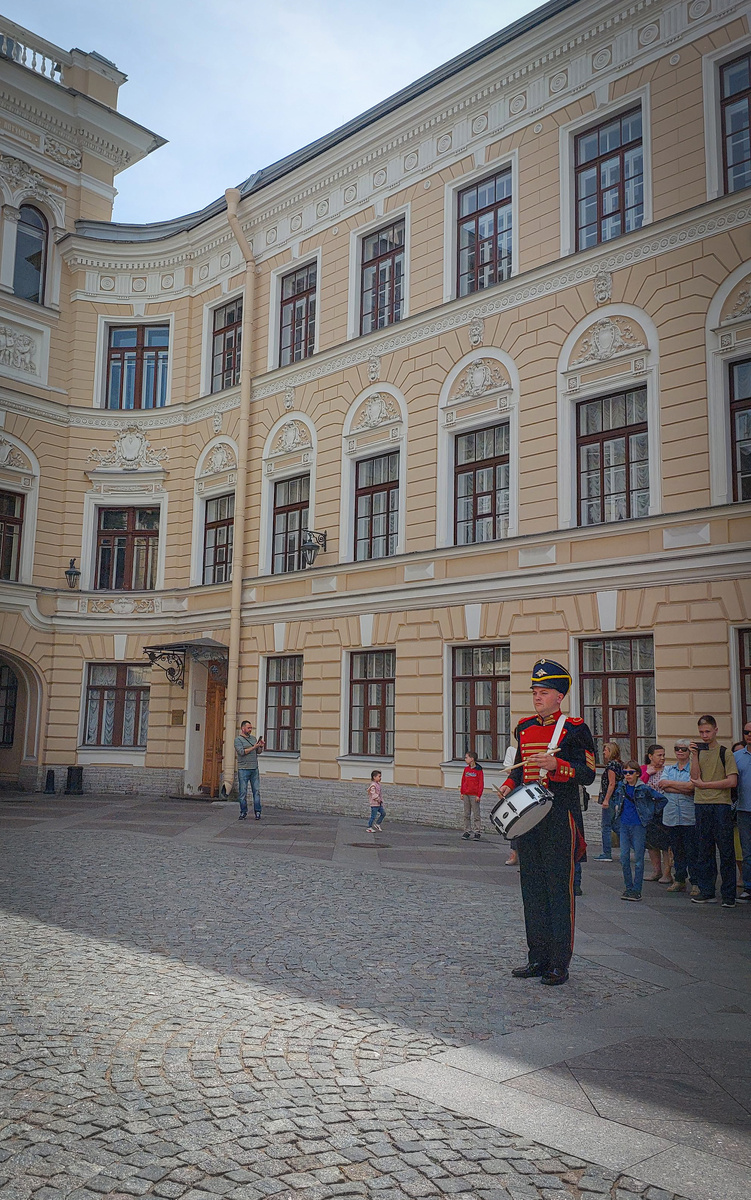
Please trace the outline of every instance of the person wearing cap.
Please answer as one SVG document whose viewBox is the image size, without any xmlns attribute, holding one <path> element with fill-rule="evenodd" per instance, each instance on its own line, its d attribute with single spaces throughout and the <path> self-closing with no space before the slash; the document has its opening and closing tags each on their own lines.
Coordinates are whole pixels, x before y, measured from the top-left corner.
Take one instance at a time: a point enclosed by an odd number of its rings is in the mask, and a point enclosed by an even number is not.
<svg viewBox="0 0 751 1200">
<path fill-rule="evenodd" d="M 516 764 L 523 764 L 523 770 L 512 772 L 498 792 L 503 798 L 522 782 L 542 781 L 553 795 L 553 802 L 542 822 L 517 839 L 529 962 L 511 971 L 516 978 L 539 978 L 543 984 L 554 986 L 567 982 L 573 949 L 575 901 L 574 894 L 574 867 L 586 850 L 583 834 L 579 787 L 591 785 L 595 778 L 595 750 L 592 735 L 582 718 L 567 717 L 554 751 L 547 748 L 561 713 L 561 703 L 571 687 L 571 677 L 564 667 L 552 660 L 540 659 L 534 665 L 530 684 L 535 715 L 520 721 L 515 730 L 517 745 Z"/>
<path fill-rule="evenodd" d="M 688 739 L 677 739 L 673 748 L 677 762 L 664 768 L 655 787 L 667 796 L 667 803 L 662 813 L 662 823 L 666 828 L 674 862 L 674 880 L 667 889 L 668 892 L 685 892 L 687 877 L 695 887 L 698 881 L 697 862 L 697 848 L 695 824 L 694 788 L 690 773 L 690 744 Z"/>
</svg>

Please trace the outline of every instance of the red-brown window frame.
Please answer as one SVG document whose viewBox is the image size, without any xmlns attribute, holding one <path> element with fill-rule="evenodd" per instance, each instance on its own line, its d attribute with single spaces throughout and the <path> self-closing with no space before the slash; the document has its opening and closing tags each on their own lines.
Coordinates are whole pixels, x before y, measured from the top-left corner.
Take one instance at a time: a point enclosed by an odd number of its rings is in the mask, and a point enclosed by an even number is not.
<svg viewBox="0 0 751 1200">
<path fill-rule="evenodd" d="M 488 493 L 477 493 L 475 481 L 472 494 L 473 508 L 473 533 L 476 533 L 477 521 L 491 516 L 493 523 L 494 537 L 488 541 L 500 540 L 496 537 L 498 520 L 504 515 L 497 511 L 497 496 L 498 490 L 495 484 L 497 467 L 510 466 L 510 453 L 462 464 L 458 463 L 457 447 L 460 438 L 473 434 L 484 433 L 501 428 L 505 428 L 507 438 L 511 437 L 508 422 L 497 422 L 495 425 L 456 435 L 454 445 L 455 466 L 454 471 L 454 545 L 461 545 L 485 544 L 474 539 L 470 542 L 458 542 L 459 526 L 459 477 L 470 472 L 476 475 L 476 471 L 492 469 L 494 482 L 492 491 L 491 514 L 478 514 L 477 507 L 478 496 Z M 509 509 L 506 509 L 506 530 L 508 527 Z M 507 490 L 510 498 L 510 481 Z M 507 532 L 499 536 L 507 537 Z"/>
<path fill-rule="evenodd" d="M 301 732 L 303 655 L 298 655 L 271 656 L 267 661 L 264 735 L 266 751 L 273 753 L 299 754 Z M 284 664 L 291 677 L 275 680 L 271 678 L 273 663 Z M 280 748 L 278 744 L 279 734 L 282 729 L 292 730 L 292 746 L 288 748 Z M 281 701 L 284 687 L 292 689 L 292 703 L 284 705 Z M 275 727 L 270 726 L 269 713 L 271 708 L 277 708 L 277 722 Z M 273 692 L 278 693 L 276 706 L 269 703 Z M 280 719 L 282 713 L 288 714 L 290 719 L 285 725 Z M 280 675 L 284 675 L 284 669 L 280 669 Z"/>
<path fill-rule="evenodd" d="M 395 693 L 396 673 L 396 651 L 390 650 L 357 651 L 350 654 L 350 709 L 349 754 L 360 757 L 394 758 L 394 722 L 395 705 L 387 703 L 389 685 Z M 381 685 L 381 700 L 378 704 L 369 702 L 369 684 Z M 363 712 L 362 731 L 354 730 L 352 716 L 359 707 Z M 368 744 L 368 733 L 376 733 L 379 738 L 379 750 L 370 750 Z M 362 685 L 365 702 L 362 706 L 355 704 L 355 685 Z M 354 748 L 355 734 L 361 731 L 363 741 L 361 751 Z M 377 672 L 377 663 L 379 656 L 383 656 L 383 669 L 380 675 L 371 671 Z M 360 658 L 365 661 L 365 673 L 356 674 Z M 370 725 L 371 713 L 378 713 L 378 724 Z M 388 719 L 389 708 L 391 712 L 391 728 Z"/>
<path fill-rule="evenodd" d="M 600 709 L 602 713 L 603 730 L 601 736 L 592 730 L 596 746 L 599 739 L 603 744 L 609 740 L 622 741 L 624 736 L 612 730 L 612 712 L 624 709 L 628 710 L 629 742 L 629 755 L 622 754 L 622 758 L 630 757 L 642 762 L 644 756 L 640 753 L 639 738 L 644 742 L 652 740 L 648 735 L 639 735 L 637 725 L 636 678 L 650 677 L 654 680 L 654 665 L 650 668 L 633 669 L 634 642 L 652 642 L 652 660 L 654 664 L 654 644 L 650 635 L 624 636 L 613 635 L 612 637 L 587 637 L 579 641 L 579 676 L 580 710 L 586 721 L 585 709 L 592 706 L 585 704 L 585 680 L 596 677 L 602 680 Z M 584 670 L 585 646 L 597 643 L 618 642 L 624 641 L 630 644 L 631 667 L 627 670 L 618 669 L 597 671 Z M 611 702 L 608 695 L 607 681 L 611 678 L 626 676 L 629 680 L 629 704 Z"/>
<path fill-rule="evenodd" d="M 152 405 L 142 405 L 142 399 L 144 364 L 145 356 L 154 351 L 156 364 L 160 355 L 165 353 L 169 370 L 170 338 L 170 329 L 168 323 L 156 322 L 140 324 L 135 323 L 109 326 L 108 332 L 105 389 L 105 407 L 113 411 L 150 411 L 165 405 L 157 403 L 159 396 L 159 370 L 154 369 L 154 385 L 152 391 Z M 111 370 L 113 362 L 119 361 L 124 364 L 126 354 L 135 353 L 135 366 L 133 390 L 135 403 L 133 409 L 123 408 L 122 403 L 126 374 L 121 367 L 117 406 L 111 403 Z M 163 346 L 146 346 L 145 341 L 146 330 L 167 329 L 167 344 Z M 136 346 L 113 346 L 113 338 L 116 333 L 128 329 L 136 329 Z"/>
<path fill-rule="evenodd" d="M 126 743 L 122 742 L 126 693 L 130 691 L 138 693 L 134 729 L 140 732 L 142 709 L 145 696 L 148 703 L 150 690 L 149 685 L 128 685 L 127 680 L 127 671 L 135 664 L 110 664 L 88 663 L 86 694 L 84 713 L 84 745 L 88 747 L 104 746 L 110 748 L 145 749 L 145 742 Z M 104 705 L 100 696 L 96 741 L 86 741 L 90 697 L 94 692 L 115 691 L 114 704 L 113 739 L 111 743 L 102 743 L 102 725 L 104 714 Z M 92 666 L 116 666 L 116 684 L 94 684 L 90 683 Z"/>
<path fill-rule="evenodd" d="M 27 299 L 27 302 L 44 305 L 45 299 L 46 277 L 49 243 L 49 223 L 43 212 L 39 208 L 32 204 L 25 203 L 20 206 L 18 226 L 26 226 L 35 236 L 39 236 L 42 244 L 42 259 L 39 274 L 39 282 L 37 300 Z M 35 213 L 42 223 L 42 230 L 23 220 L 23 212 L 26 208 Z M 15 278 L 16 264 L 18 260 L 18 252 L 16 252 L 16 260 L 14 264 L 14 293 L 15 291 Z"/>
<path fill-rule="evenodd" d="M 749 76 L 751 80 L 751 51 L 732 59 L 728 62 L 722 64 L 720 71 L 720 115 L 723 164 L 723 182 L 725 194 L 732 194 L 743 189 L 731 189 L 729 185 L 729 166 L 727 152 L 727 136 L 725 120 L 725 110 L 731 104 L 737 103 L 741 98 L 745 97 L 751 119 L 751 86 L 743 92 L 737 93 L 727 98 L 723 96 L 723 75 L 724 71 L 747 59 L 749 66 Z"/>
<path fill-rule="evenodd" d="M 642 189 L 644 189 L 644 136 L 643 127 L 644 115 L 639 104 L 625 111 L 614 115 L 577 133 L 574 139 L 574 206 L 575 245 L 577 251 L 606 243 L 634 230 L 626 229 L 626 195 L 625 154 L 638 145 L 642 147 Z M 601 153 L 581 164 L 578 160 L 580 141 L 597 133 L 616 121 L 620 122 L 622 131 L 623 122 L 638 113 L 641 117 L 642 129 L 640 137 L 618 147 Z M 597 172 L 597 238 L 594 243 L 580 244 L 580 232 L 587 227 L 580 223 L 579 200 L 579 178 L 582 173 L 595 168 Z M 617 156 L 620 164 L 619 195 L 619 206 L 606 214 L 603 210 L 603 192 L 612 190 L 602 186 L 600 169 L 604 162 Z M 611 238 L 602 238 L 602 221 L 617 214 L 621 217 L 620 232 Z M 634 228 L 642 228 L 644 216 L 644 191 L 642 191 L 642 223 Z"/>
<path fill-rule="evenodd" d="M 507 684 L 507 714 L 506 747 L 511 739 L 510 712 L 510 648 L 508 643 L 482 643 L 476 645 L 456 646 L 452 648 L 452 755 L 454 760 L 460 759 L 468 752 L 476 753 L 483 762 L 503 761 L 505 754 L 482 755 L 479 738 L 490 737 L 497 753 L 499 738 L 504 735 L 498 728 L 497 683 L 504 680 Z M 474 658 L 476 650 L 493 654 L 493 672 L 481 673 L 474 670 L 468 675 L 457 670 L 460 653 L 471 652 Z M 489 681 L 497 691 L 492 705 L 476 704 L 476 684 L 487 684 Z M 458 685 L 469 684 L 470 692 L 470 705 L 458 705 L 457 700 Z M 457 712 L 459 708 L 469 710 L 469 730 L 457 730 Z M 477 712 L 486 709 L 490 710 L 490 730 L 482 730 L 478 728 Z M 499 652 L 502 660 L 503 670 L 497 670 Z M 461 738 L 463 749 L 458 746 Z"/>
<path fill-rule="evenodd" d="M 385 515 L 388 526 L 391 512 L 396 511 L 397 530 L 392 534 L 387 528 L 386 539 L 386 553 L 377 558 L 390 557 L 397 552 L 399 512 L 399 478 L 400 464 L 399 450 L 357 460 L 355 467 L 355 482 L 354 549 L 353 553 L 355 561 L 367 561 L 374 560 L 373 547 L 374 542 L 372 501 L 374 495 L 383 493 L 388 495 Z M 375 462 L 380 459 L 397 460 L 397 479 L 376 484 L 361 486 L 360 481 L 360 471 L 366 464 Z M 360 497 L 370 497 L 370 511 L 367 517 L 359 518 L 358 513 Z M 368 537 L 363 539 L 358 536 L 360 519 L 368 521 Z M 358 546 L 364 542 L 368 545 L 368 554 L 363 558 L 358 557 Z M 392 493 L 397 495 L 392 507 Z M 393 537 L 394 549 L 390 549 L 390 544 Z"/>
<path fill-rule="evenodd" d="M 285 366 L 314 355 L 317 312 L 318 263 L 314 261 L 282 276 L 280 283 L 279 350 L 279 366 Z M 295 330 L 294 316 L 295 308 L 301 299 L 305 299 L 305 314 L 302 322 L 303 332 L 299 345 L 299 353 L 295 348 L 295 340 L 293 336 L 288 348 L 284 346 L 285 314 L 289 310 L 292 314 L 290 329 Z M 294 279 L 306 275 L 306 285 L 285 298 L 285 284 Z"/>
<path fill-rule="evenodd" d="M 501 211 L 512 210 L 512 193 L 504 198 L 466 215 L 461 215 L 462 199 L 473 191 L 477 191 L 491 182 L 496 184 L 499 179 L 508 180 L 512 184 L 512 171 L 510 166 L 500 171 L 489 175 L 469 187 L 461 189 L 457 196 L 456 241 L 456 290 L 457 298 L 472 294 L 485 289 L 479 285 L 479 274 L 481 269 L 491 265 L 493 269 L 493 280 L 488 286 L 492 286 L 511 277 L 513 262 L 513 247 L 500 259 L 501 269 L 499 274 L 498 237 L 498 215 Z M 461 258 L 462 250 L 461 241 L 462 227 L 468 224 L 473 219 L 475 227 L 475 260 L 473 274 L 474 286 L 462 291 L 462 281 Z M 490 263 L 481 263 L 479 251 L 481 241 L 478 237 L 477 230 L 480 219 L 494 212 L 493 233 L 492 238 L 482 239 L 482 242 L 493 241 L 493 251 Z M 513 237 L 513 229 L 506 231 Z"/>
<path fill-rule="evenodd" d="M 241 296 L 213 310 L 212 319 L 212 369 L 211 392 L 217 392 L 235 386 L 239 383 L 241 366 L 242 326 L 243 298 Z M 234 319 L 217 327 L 217 320 L 221 314 L 231 313 L 234 309 Z M 217 370 L 218 357 L 221 364 Z"/>
<path fill-rule="evenodd" d="M 739 413 L 745 410 L 751 410 L 751 397 L 735 398 L 735 369 L 740 366 L 747 365 L 751 371 L 751 359 L 741 359 L 729 364 L 730 423 L 731 435 L 731 453 L 733 492 L 733 498 L 736 502 L 745 498 L 739 495 L 740 490 L 739 486 L 738 449 L 736 431 L 736 418 Z M 750 495 L 744 499 L 751 499 Z"/>
<path fill-rule="evenodd" d="M 15 721 L 17 706 L 18 681 L 16 675 L 8 664 L 0 663 L 0 747 L 9 747 L 13 745 L 15 730 Z"/>
<path fill-rule="evenodd" d="M 582 480 L 581 449 L 586 446 L 599 443 L 602 448 L 605 442 L 624 437 L 626 449 L 626 460 L 624 466 L 627 482 L 626 493 L 627 519 L 631 519 L 632 491 L 641 489 L 632 489 L 630 485 L 630 437 L 644 433 L 649 436 L 647 421 L 605 430 L 590 434 L 580 434 L 580 414 L 584 406 L 593 402 L 615 399 L 622 395 L 626 397 L 629 392 L 643 392 L 646 401 L 646 388 L 639 387 L 603 396 L 591 397 L 577 403 L 575 412 L 576 428 L 577 515 L 577 527 L 589 527 L 599 524 L 611 524 L 604 516 L 606 496 L 604 485 L 606 468 L 602 449 L 600 453 L 600 521 L 590 522 L 585 526 L 582 520 L 583 503 L 594 501 L 595 497 L 582 497 Z"/>
<path fill-rule="evenodd" d="M 231 578 L 233 551 L 234 509 L 234 492 L 206 499 L 202 568 L 202 583 L 213 584 L 229 582 Z M 231 511 L 229 517 L 213 520 L 209 518 L 210 506 L 224 499 L 230 501 L 228 507 Z M 210 530 L 227 529 L 226 541 L 218 543 L 215 536 L 213 547 L 208 545 Z M 222 578 L 217 578 L 218 573 Z"/>
<path fill-rule="evenodd" d="M 739 674 L 742 727 L 751 720 L 751 628 L 738 630 Z"/>
<path fill-rule="evenodd" d="M 7 515 L 0 512 L 0 579 L 8 581 L 18 581 L 20 569 L 25 501 L 25 497 L 21 494 L 3 490 L 0 494 L 0 498 L 9 497 L 15 502 L 20 501 L 20 515 Z M 16 552 L 15 570 L 11 567 L 9 575 L 4 573 L 4 565 L 11 539 L 6 530 L 8 526 L 17 529 L 15 548 Z"/>
<path fill-rule="evenodd" d="M 386 224 L 364 236 L 361 243 L 360 288 L 360 335 L 370 333 L 397 323 L 402 319 L 404 303 L 404 292 L 406 284 L 406 223 L 403 217 Z M 365 255 L 365 240 L 402 228 L 402 240 L 400 245 L 366 260 Z M 390 299 L 386 309 L 386 319 L 381 320 L 382 312 L 378 304 L 378 273 L 381 265 L 391 259 L 391 278 Z M 395 294 L 396 290 L 396 260 L 399 256 L 402 260 L 401 295 L 398 314 L 396 310 Z M 366 269 L 373 266 L 376 268 L 375 287 L 366 289 L 365 284 Z M 374 305 L 370 313 L 366 314 L 364 304 L 366 291 L 373 292 L 375 299 Z M 372 319 L 372 327 L 368 330 L 364 328 L 366 315 Z"/>
<path fill-rule="evenodd" d="M 151 586 L 139 586 L 133 582 L 135 540 L 140 539 L 156 542 L 156 553 L 158 557 L 159 524 L 155 530 L 136 529 L 136 511 L 157 512 L 161 524 L 161 509 L 142 505 L 132 507 L 108 505 L 99 507 L 97 511 L 97 525 L 94 590 L 141 591 L 154 589 L 156 582 Z M 125 534 L 125 562 L 123 574 L 125 581 L 120 587 L 100 585 L 100 548 L 108 542 L 112 542 Z M 126 529 L 102 529 L 103 514 L 109 511 L 123 511 L 128 513 Z M 111 581 L 115 568 L 114 552 L 111 559 L 109 576 Z M 156 577 L 157 563 L 154 564 L 154 574 Z M 147 563 L 150 558 L 150 553 L 147 557 Z"/>
<path fill-rule="evenodd" d="M 271 571 L 275 574 L 288 573 L 305 569 L 301 548 L 303 528 L 307 528 L 310 500 L 310 475 L 307 473 L 274 482 L 272 522 Z M 277 499 L 279 487 L 297 481 L 308 481 L 308 497 L 302 500 L 286 504 L 279 504 Z M 286 548 L 283 552 L 284 564 L 277 563 L 277 517 L 284 518 L 285 527 L 283 533 Z M 288 524 L 289 513 L 298 512 L 300 516 L 298 529 L 293 531 L 293 545 L 290 549 L 286 540 L 290 535 Z"/>
</svg>

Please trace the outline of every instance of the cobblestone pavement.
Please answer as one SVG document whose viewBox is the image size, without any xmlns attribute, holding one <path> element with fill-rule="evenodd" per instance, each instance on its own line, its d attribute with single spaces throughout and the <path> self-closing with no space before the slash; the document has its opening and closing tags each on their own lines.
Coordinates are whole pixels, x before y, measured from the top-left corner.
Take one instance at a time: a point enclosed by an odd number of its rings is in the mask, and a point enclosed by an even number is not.
<svg viewBox="0 0 751 1200">
<path fill-rule="evenodd" d="M 156 834 L 166 806 L 156 806 L 149 836 L 100 826 L 81 808 L 41 826 L 0 828 L 0 845 L 6 865 L 0 885 L 0 1200 L 87 1200 L 152 1196 L 173 1200 L 360 1197 L 387 1200 L 460 1194 L 467 1200 L 543 1200 L 579 1196 L 672 1200 L 672 1196 L 367 1080 L 372 1070 L 435 1053 L 439 1049 L 549 1020 L 552 1014 L 658 990 L 592 963 L 553 993 L 509 980 L 507 968 L 523 951 L 519 897 L 513 890 L 447 876 L 445 880 L 310 861 L 200 839 L 187 823 L 186 841 Z"/>
</svg>

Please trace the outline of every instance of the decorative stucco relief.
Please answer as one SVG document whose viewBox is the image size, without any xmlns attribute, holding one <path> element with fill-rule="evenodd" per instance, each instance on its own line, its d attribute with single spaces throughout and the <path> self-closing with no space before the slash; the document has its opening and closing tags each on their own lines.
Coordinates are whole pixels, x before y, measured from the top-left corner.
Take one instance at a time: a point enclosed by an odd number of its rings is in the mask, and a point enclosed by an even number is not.
<svg viewBox="0 0 751 1200">
<path fill-rule="evenodd" d="M 740 286 L 740 290 L 736 291 L 723 312 L 722 320 L 743 317 L 751 315 L 751 276 L 748 276 Z M 732 308 L 729 306 L 732 302 Z"/>
<path fill-rule="evenodd" d="M 62 190 L 59 186 L 45 180 L 39 172 L 35 171 L 26 163 L 19 159 L 6 155 L 0 155 L 0 176 L 12 187 L 14 194 L 14 202 L 18 197 L 33 196 L 41 200 L 47 200 L 57 202 Z"/>
<path fill-rule="evenodd" d="M 78 171 L 82 165 L 82 155 L 80 150 L 71 147 L 47 134 L 44 143 L 44 154 L 55 162 Z"/>
<path fill-rule="evenodd" d="M 590 326 L 579 342 L 571 361 L 571 367 L 606 361 L 620 354 L 647 348 L 641 331 L 641 338 L 635 334 L 633 327 L 624 317 L 602 318 Z"/>
<path fill-rule="evenodd" d="M 31 465 L 28 459 L 18 451 L 16 447 L 5 438 L 0 437 L 0 467 L 11 468 L 16 468 L 27 471 L 31 471 Z"/>
<path fill-rule="evenodd" d="M 480 358 L 468 365 L 457 378 L 451 392 L 450 397 L 451 402 L 464 399 L 481 397 L 492 391 L 510 388 L 511 384 L 496 360 Z"/>
<path fill-rule="evenodd" d="M 271 457 L 289 453 L 313 446 L 309 429 L 302 421 L 292 420 L 286 423 L 277 434 L 271 453 Z"/>
<path fill-rule="evenodd" d="M 99 468 L 112 468 L 128 471 L 157 467 L 169 458 L 166 446 L 156 451 L 137 424 L 122 427 L 112 447 L 104 453 L 93 447 L 87 459 Z"/>
<path fill-rule="evenodd" d="M 222 442 L 213 447 L 207 457 L 200 474 L 202 478 L 206 476 L 232 470 L 237 466 L 236 457 L 233 448 L 227 443 Z"/>
<path fill-rule="evenodd" d="M 39 375 L 37 360 L 39 349 L 39 345 L 36 339 L 29 331 L 7 323 L 0 326 L 0 367 L 5 366 L 17 371 L 33 375 Z"/>
<path fill-rule="evenodd" d="M 484 319 L 480 317 L 473 317 L 470 322 L 469 329 L 469 337 L 470 345 L 473 349 L 478 348 L 483 344 L 484 336 Z"/>
<path fill-rule="evenodd" d="M 86 612 L 98 614 L 111 614 L 121 616 L 134 614 L 155 613 L 161 611 L 161 602 L 159 598 L 135 598 L 118 597 L 110 599 L 85 600 L 81 603 L 86 605 Z"/>
<path fill-rule="evenodd" d="M 353 433 L 363 432 L 377 428 L 382 425 L 395 422 L 401 420 L 401 413 L 395 400 L 389 394 L 377 392 L 369 396 L 358 409 L 355 416 L 351 431 Z"/>
<path fill-rule="evenodd" d="M 610 303 L 612 296 L 612 274 L 606 270 L 602 270 L 598 272 L 593 281 L 593 289 L 595 301 L 599 305 Z"/>
</svg>

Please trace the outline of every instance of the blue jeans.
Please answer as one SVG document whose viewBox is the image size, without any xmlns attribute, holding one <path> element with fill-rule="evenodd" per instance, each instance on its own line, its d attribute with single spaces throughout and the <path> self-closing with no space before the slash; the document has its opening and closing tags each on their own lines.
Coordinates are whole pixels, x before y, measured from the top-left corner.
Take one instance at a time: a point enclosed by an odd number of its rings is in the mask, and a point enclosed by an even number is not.
<svg viewBox="0 0 751 1200">
<path fill-rule="evenodd" d="M 238 795 L 241 816 L 246 816 L 248 811 L 247 804 L 247 793 L 249 784 L 252 790 L 254 813 L 261 814 L 261 801 L 259 781 L 260 772 L 258 767 L 254 768 L 239 768 L 237 773 L 238 781 Z"/>
<path fill-rule="evenodd" d="M 382 823 L 385 816 L 385 810 L 383 805 L 371 806 L 371 814 L 368 829 L 376 825 L 380 826 Z"/>
<path fill-rule="evenodd" d="M 714 897 L 717 879 L 717 856 L 719 852 L 722 901 L 735 901 L 736 891 L 736 870 L 732 816 L 730 804 L 696 803 L 695 810 L 697 845 L 697 882 L 702 895 Z"/>
<path fill-rule="evenodd" d="M 742 878 L 744 890 L 751 891 L 751 811 L 738 810 L 737 815 L 737 823 L 742 853 Z"/>
<path fill-rule="evenodd" d="M 646 843 L 646 828 L 640 823 L 636 825 L 628 825 L 622 822 L 619 829 L 620 845 L 620 859 L 623 875 L 624 883 L 626 890 L 641 894 L 644 870 L 644 859 Z M 631 852 L 632 848 L 634 853 L 634 872 L 632 877 L 631 858 Z"/>
<path fill-rule="evenodd" d="M 612 810 L 609 804 L 608 806 L 601 806 L 601 823 L 602 845 L 602 853 L 608 857 L 612 857 L 612 843 L 611 832 L 612 828 L 611 821 Z"/>
</svg>

